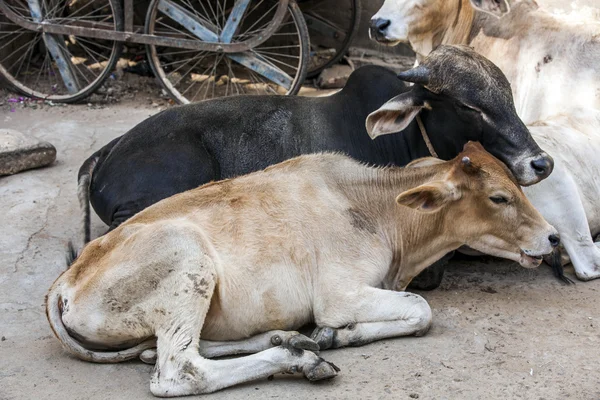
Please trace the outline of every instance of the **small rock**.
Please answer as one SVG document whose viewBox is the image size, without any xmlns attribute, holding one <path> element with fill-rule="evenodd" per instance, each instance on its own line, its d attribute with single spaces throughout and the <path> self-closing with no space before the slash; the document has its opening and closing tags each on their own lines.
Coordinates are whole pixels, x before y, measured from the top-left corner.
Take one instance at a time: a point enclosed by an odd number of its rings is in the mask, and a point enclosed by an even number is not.
<svg viewBox="0 0 600 400">
<path fill-rule="evenodd" d="M 340 88 L 344 87 L 349 77 L 352 72 L 351 66 L 338 64 L 326 69 L 322 71 L 317 80 L 317 85 L 321 88 L 325 89 Z"/>
<path fill-rule="evenodd" d="M 6 341 L 6 337 L 4 336 L 2 336 L 0 340 L 1 341 Z"/>
<path fill-rule="evenodd" d="M 415 393 L 412 393 L 408 396 L 411 398 L 417 399 L 419 398 L 419 394 Z"/>
<path fill-rule="evenodd" d="M 0 175 L 9 175 L 30 169 L 48 165 L 55 161 L 56 157 L 56 149 L 52 144 L 14 130 L 8 129 L 0 129 Z"/>
</svg>

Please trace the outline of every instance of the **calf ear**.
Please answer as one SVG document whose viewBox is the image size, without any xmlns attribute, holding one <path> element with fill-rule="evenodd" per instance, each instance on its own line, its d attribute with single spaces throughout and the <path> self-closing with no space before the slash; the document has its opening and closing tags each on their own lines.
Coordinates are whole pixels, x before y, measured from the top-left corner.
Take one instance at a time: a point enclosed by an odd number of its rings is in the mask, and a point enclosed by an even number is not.
<svg viewBox="0 0 600 400">
<path fill-rule="evenodd" d="M 445 205 L 459 198 L 458 191 L 454 186 L 446 182 L 440 181 L 431 182 L 406 191 L 397 196 L 396 201 L 399 204 L 423 212 L 434 212 L 440 209 Z"/>
<path fill-rule="evenodd" d="M 497 17 L 501 17 L 510 11 L 510 6 L 507 0 L 470 0 L 472 5 L 476 9 L 493 15 Z"/>
<path fill-rule="evenodd" d="M 393 98 L 384 104 L 377 110 L 368 115 L 366 122 L 366 128 L 369 136 L 373 139 L 381 135 L 396 133 L 405 129 L 421 110 L 424 106 L 424 102 L 416 97 L 412 90 Z"/>
</svg>

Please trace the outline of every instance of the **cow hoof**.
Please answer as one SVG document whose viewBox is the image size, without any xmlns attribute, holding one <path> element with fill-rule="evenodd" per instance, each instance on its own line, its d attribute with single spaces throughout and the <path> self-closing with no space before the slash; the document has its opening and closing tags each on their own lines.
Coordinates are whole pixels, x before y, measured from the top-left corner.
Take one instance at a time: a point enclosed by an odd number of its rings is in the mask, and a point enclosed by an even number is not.
<svg viewBox="0 0 600 400">
<path fill-rule="evenodd" d="M 301 334 L 293 335 L 289 340 L 288 345 L 296 349 L 308 350 L 312 352 L 318 352 L 320 349 L 318 343 L 307 337 Z"/>
<path fill-rule="evenodd" d="M 588 271 L 577 271 L 576 269 L 576 275 L 579 280 L 584 281 L 588 281 L 600 278 L 600 271 L 596 270 Z"/>
<path fill-rule="evenodd" d="M 156 349 L 147 349 L 140 354 L 140 360 L 145 363 L 148 364 L 154 365 L 156 363 L 157 357 L 157 353 Z"/>
<path fill-rule="evenodd" d="M 333 344 L 335 337 L 336 332 L 335 329 L 328 327 L 318 327 L 311 333 L 311 338 L 317 343 L 321 350 L 325 350 L 331 348 Z"/>
<path fill-rule="evenodd" d="M 336 365 L 325 360 L 319 357 L 319 361 L 316 365 L 309 369 L 304 371 L 305 377 L 310 381 L 315 381 L 329 379 L 335 377 L 340 370 Z"/>
</svg>

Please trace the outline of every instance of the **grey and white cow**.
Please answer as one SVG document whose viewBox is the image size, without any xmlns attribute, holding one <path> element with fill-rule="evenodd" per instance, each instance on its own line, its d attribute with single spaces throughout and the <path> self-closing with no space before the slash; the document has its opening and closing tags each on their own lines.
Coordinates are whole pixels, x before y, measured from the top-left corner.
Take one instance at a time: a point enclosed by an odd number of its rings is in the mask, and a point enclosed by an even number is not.
<svg viewBox="0 0 600 400">
<path fill-rule="evenodd" d="M 410 44 L 420 59 L 442 44 L 467 44 L 499 66 L 510 81 L 518 114 L 526 123 L 537 143 L 555 159 L 555 170 L 544 182 L 525 189 L 526 194 L 547 220 L 559 230 L 568 257 L 563 257 L 563 264 L 570 258 L 578 278 L 584 280 L 600 278 L 600 250 L 592 238 L 600 233 L 600 211 L 596 205 L 600 195 L 600 112 L 600 20 L 591 12 L 566 15 L 553 15 L 539 8 L 534 1 L 527 0 L 509 3 L 505 0 L 387 0 L 371 20 L 371 37 L 378 41 L 392 46 L 402 42 Z"/>
</svg>

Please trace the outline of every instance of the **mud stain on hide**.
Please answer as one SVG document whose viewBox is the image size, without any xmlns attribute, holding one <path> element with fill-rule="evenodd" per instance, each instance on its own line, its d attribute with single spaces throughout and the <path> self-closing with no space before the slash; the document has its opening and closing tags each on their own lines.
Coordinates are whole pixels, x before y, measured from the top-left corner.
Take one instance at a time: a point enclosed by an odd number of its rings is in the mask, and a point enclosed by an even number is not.
<svg viewBox="0 0 600 400">
<path fill-rule="evenodd" d="M 359 210 L 352 208 L 348 209 L 348 213 L 350 217 L 350 222 L 353 227 L 360 230 L 366 231 L 372 234 L 376 232 L 376 228 L 374 223 L 369 218 L 366 214 Z"/>
<path fill-rule="evenodd" d="M 187 277 L 192 282 L 193 286 L 194 293 L 198 294 L 202 297 L 206 299 L 208 298 L 207 290 L 210 283 L 204 278 L 199 275 L 201 274 L 191 273 L 186 273 Z"/>
<path fill-rule="evenodd" d="M 544 57 L 541 61 L 536 64 L 535 70 L 538 74 L 541 70 L 542 66 L 549 63 L 553 61 L 553 57 L 549 54 L 545 56 Z"/>
<path fill-rule="evenodd" d="M 120 280 L 116 281 L 114 285 L 107 289 L 104 297 L 104 301 L 110 311 L 122 313 L 128 312 L 132 307 L 143 302 L 146 297 L 152 296 L 158 288 L 160 283 L 170 272 L 165 268 L 163 263 L 156 262 L 148 265 L 144 268 L 145 274 L 141 276 L 137 274 L 133 274 Z"/>
</svg>

